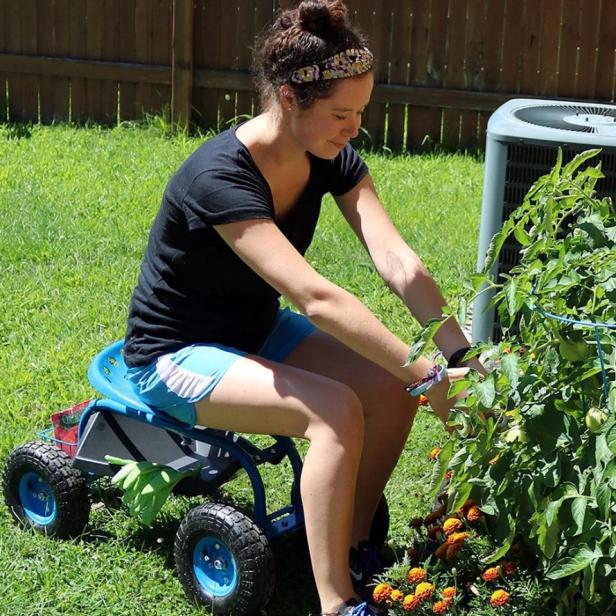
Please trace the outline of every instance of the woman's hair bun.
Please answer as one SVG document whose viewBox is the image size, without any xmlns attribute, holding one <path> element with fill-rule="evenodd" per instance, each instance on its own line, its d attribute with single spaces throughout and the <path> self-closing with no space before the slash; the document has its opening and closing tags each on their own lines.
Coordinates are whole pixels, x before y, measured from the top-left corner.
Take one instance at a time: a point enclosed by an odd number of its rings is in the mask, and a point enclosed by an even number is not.
<svg viewBox="0 0 616 616">
<path fill-rule="evenodd" d="M 326 30 L 334 30 L 346 25 L 347 15 L 347 10 L 344 4 L 338 0 L 303 0 L 298 7 L 298 11 L 299 21 L 303 29 L 312 33 L 317 34 Z"/>
</svg>

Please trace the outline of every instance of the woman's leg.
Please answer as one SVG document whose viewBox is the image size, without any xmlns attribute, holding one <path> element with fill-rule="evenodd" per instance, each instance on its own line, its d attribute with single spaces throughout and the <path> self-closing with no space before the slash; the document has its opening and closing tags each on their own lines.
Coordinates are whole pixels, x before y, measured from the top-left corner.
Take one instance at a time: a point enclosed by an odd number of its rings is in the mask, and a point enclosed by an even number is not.
<svg viewBox="0 0 616 616">
<path fill-rule="evenodd" d="M 358 474 L 355 511 L 352 534 L 352 545 L 357 546 L 359 542 L 368 538 L 369 529 L 381 495 L 405 444 L 417 410 L 418 400 L 410 397 L 404 389 L 404 384 L 382 368 L 356 353 L 326 333 L 317 330 L 304 340 L 284 362 L 289 365 L 327 376 L 350 387 L 360 399 L 365 418 L 364 445 Z"/>
<path fill-rule="evenodd" d="M 354 596 L 348 569 L 348 556 L 351 543 L 355 488 L 363 443 L 364 431 L 363 413 L 359 399 L 349 387 L 330 378 L 300 369 L 249 356 L 238 360 L 232 365 L 208 398 L 196 404 L 197 423 L 208 427 L 249 433 L 272 434 L 306 438 L 310 444 L 304 463 L 300 485 L 305 516 L 307 537 L 316 584 L 323 611 L 333 611 L 344 601 Z"/>
</svg>

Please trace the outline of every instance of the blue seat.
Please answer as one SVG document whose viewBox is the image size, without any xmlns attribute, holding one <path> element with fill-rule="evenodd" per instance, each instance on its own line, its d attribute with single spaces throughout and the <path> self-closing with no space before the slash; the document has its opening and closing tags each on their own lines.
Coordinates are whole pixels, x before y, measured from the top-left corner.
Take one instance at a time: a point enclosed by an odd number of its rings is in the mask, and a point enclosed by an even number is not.
<svg viewBox="0 0 616 616">
<path fill-rule="evenodd" d="M 124 340 L 118 340 L 99 353 L 93 360 L 88 369 L 88 379 L 92 386 L 98 391 L 110 399 L 124 404 L 129 407 L 148 413 L 153 413 L 152 409 L 138 398 L 131 384 L 125 377 L 128 369 L 124 361 L 122 352 Z"/>
</svg>

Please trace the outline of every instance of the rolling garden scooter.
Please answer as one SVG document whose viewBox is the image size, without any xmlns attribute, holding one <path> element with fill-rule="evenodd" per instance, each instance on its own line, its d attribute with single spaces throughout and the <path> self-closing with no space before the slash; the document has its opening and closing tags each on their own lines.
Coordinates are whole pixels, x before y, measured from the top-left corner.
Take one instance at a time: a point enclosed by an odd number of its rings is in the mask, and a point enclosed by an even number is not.
<svg viewBox="0 0 616 616">
<path fill-rule="evenodd" d="M 123 341 L 117 341 L 97 355 L 89 366 L 88 377 L 93 387 L 105 397 L 89 400 L 52 415 L 52 427 L 41 433 L 41 439 L 17 447 L 7 459 L 3 475 L 3 489 L 7 506 L 18 523 L 57 538 L 73 537 L 82 533 L 88 522 L 90 510 L 90 485 L 99 478 L 114 476 L 120 467 L 106 460 L 106 456 L 139 462 L 147 461 L 179 471 L 195 471 L 177 484 L 175 491 L 182 494 L 208 496 L 243 469 L 248 476 L 253 492 L 253 513 L 252 518 L 230 505 L 210 501 L 191 508 L 179 525 L 174 542 L 174 560 L 178 577 L 188 598 L 218 614 L 244 615 L 253 613 L 266 604 L 273 592 L 275 571 L 270 541 L 282 535 L 303 529 L 303 513 L 299 488 L 302 460 L 291 438 L 273 435 L 274 444 L 262 449 L 240 434 L 196 426 L 191 428 L 139 401 L 125 377 L 126 369 L 122 354 Z M 293 475 L 289 504 L 274 512 L 267 513 L 265 487 L 258 467 L 264 463 L 277 464 L 289 460 Z M 370 542 L 381 547 L 385 542 L 389 527 L 389 514 L 386 499 L 382 497 L 370 531 Z"/>
</svg>

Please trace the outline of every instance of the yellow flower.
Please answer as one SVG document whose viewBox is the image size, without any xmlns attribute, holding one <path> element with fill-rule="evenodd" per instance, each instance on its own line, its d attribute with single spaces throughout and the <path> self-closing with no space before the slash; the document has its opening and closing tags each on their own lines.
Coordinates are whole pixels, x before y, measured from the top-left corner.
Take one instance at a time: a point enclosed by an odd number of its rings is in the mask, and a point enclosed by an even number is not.
<svg viewBox="0 0 616 616">
<path fill-rule="evenodd" d="M 509 561 L 504 561 L 500 563 L 500 565 L 501 569 L 505 575 L 506 576 L 511 576 L 516 572 L 517 568 L 517 566 L 515 562 Z"/>
<path fill-rule="evenodd" d="M 448 536 L 446 543 L 448 545 L 452 545 L 456 543 L 463 542 L 470 537 L 470 532 L 455 532 Z"/>
<path fill-rule="evenodd" d="M 500 454 L 498 454 L 491 459 L 490 459 L 488 463 L 491 465 L 495 465 L 498 461 L 500 457 Z"/>
<path fill-rule="evenodd" d="M 415 595 L 411 594 L 404 597 L 403 603 L 403 609 L 408 612 L 414 610 L 419 606 L 421 602 L 421 598 L 420 598 Z"/>
<path fill-rule="evenodd" d="M 480 519 L 483 514 L 481 510 L 478 506 L 474 505 L 475 506 L 470 507 L 467 512 L 466 514 L 467 520 L 471 521 L 469 522 L 474 522 Z"/>
<path fill-rule="evenodd" d="M 446 535 L 450 535 L 455 532 L 459 530 L 463 525 L 461 521 L 457 518 L 448 518 L 443 524 L 443 530 Z"/>
<path fill-rule="evenodd" d="M 492 593 L 490 600 L 490 605 L 493 607 L 500 607 L 508 603 L 510 595 L 505 590 L 499 589 Z"/>
<path fill-rule="evenodd" d="M 430 457 L 432 460 L 436 460 L 441 451 L 441 448 L 439 447 L 435 447 L 430 453 Z"/>
<path fill-rule="evenodd" d="M 402 591 L 398 589 L 394 589 L 391 593 L 389 599 L 390 597 L 390 600 L 395 602 L 399 602 L 403 601 L 404 597 L 404 593 Z"/>
<path fill-rule="evenodd" d="M 376 603 L 381 603 L 390 597 L 391 593 L 392 593 L 393 589 L 390 584 L 384 583 L 380 583 L 374 588 L 373 593 L 373 598 Z"/>
<path fill-rule="evenodd" d="M 442 597 L 446 599 L 450 599 L 456 596 L 457 592 L 455 587 L 446 587 L 442 592 Z"/>
<path fill-rule="evenodd" d="M 421 582 L 425 580 L 427 575 L 426 571 L 422 568 L 418 567 L 414 567 L 408 571 L 407 576 L 408 581 L 412 583 L 416 583 Z"/>
<path fill-rule="evenodd" d="M 415 592 L 415 596 L 420 598 L 421 600 L 426 599 L 431 597 L 435 589 L 434 584 L 427 582 L 422 582 L 417 585 Z"/>
<path fill-rule="evenodd" d="M 491 582 L 496 580 L 500 578 L 500 571 L 498 567 L 491 567 L 486 569 L 482 575 L 482 578 L 487 582 Z"/>
</svg>

